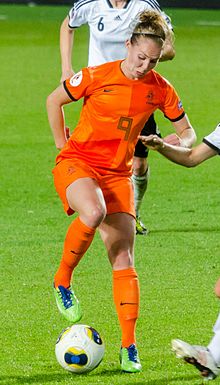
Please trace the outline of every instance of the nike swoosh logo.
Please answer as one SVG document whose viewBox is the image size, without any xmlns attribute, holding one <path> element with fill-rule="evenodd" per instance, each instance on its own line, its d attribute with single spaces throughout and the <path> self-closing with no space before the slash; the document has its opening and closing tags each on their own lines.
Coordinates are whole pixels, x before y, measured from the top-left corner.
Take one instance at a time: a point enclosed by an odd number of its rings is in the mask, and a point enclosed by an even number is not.
<svg viewBox="0 0 220 385">
<path fill-rule="evenodd" d="M 121 306 L 129 304 L 127 305 L 137 305 L 137 303 L 123 302 L 120 303 Z"/>
<path fill-rule="evenodd" d="M 108 93 L 108 92 L 112 92 L 114 90 L 108 89 L 104 89 L 103 92 Z"/>
<path fill-rule="evenodd" d="M 75 255 L 79 255 L 81 253 L 77 253 L 73 250 L 71 250 L 69 251 Z"/>
</svg>

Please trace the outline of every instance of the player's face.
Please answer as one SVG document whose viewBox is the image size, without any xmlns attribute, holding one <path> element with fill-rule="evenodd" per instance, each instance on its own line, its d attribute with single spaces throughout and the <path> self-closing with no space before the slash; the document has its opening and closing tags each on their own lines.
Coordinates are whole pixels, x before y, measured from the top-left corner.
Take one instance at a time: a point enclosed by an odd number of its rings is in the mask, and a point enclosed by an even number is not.
<svg viewBox="0 0 220 385">
<path fill-rule="evenodd" d="M 129 78 L 136 79 L 142 78 L 148 72 L 156 66 L 159 60 L 162 51 L 162 47 L 155 41 L 150 38 L 146 37 L 140 36 L 136 44 L 131 44 L 131 42 L 127 40 L 126 47 L 127 45 L 128 54 L 126 60 L 126 67 L 129 73 Z"/>
</svg>

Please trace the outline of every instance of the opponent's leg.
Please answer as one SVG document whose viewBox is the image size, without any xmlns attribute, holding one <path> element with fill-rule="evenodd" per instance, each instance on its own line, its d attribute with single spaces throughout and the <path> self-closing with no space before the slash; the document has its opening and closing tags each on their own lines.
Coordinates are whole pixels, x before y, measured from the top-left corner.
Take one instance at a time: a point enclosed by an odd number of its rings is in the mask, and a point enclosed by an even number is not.
<svg viewBox="0 0 220 385">
<path fill-rule="evenodd" d="M 207 347 L 203 346 L 195 345 L 191 345 L 184 341 L 177 339 L 172 340 L 172 349 L 176 355 L 177 358 L 182 358 L 186 362 L 196 367 L 200 372 L 202 376 L 208 380 L 212 380 L 216 378 L 220 373 L 220 369 L 217 365 L 211 353 Z"/>
<path fill-rule="evenodd" d="M 195 366 L 200 372 L 202 376 L 208 380 L 212 380 L 219 376 L 220 372 L 220 312 L 213 328 L 214 335 L 209 343 L 207 347 L 195 345 L 191 345 L 184 341 L 176 339 L 172 341 L 172 349 L 175 353 L 178 358 L 183 358 L 187 362 Z M 220 279 L 218 279 L 215 286 L 215 294 L 220 298 Z"/>
<path fill-rule="evenodd" d="M 213 328 L 214 335 L 209 343 L 207 347 L 213 358 L 215 363 L 219 370 L 218 369 L 218 373 L 220 373 L 220 313 Z"/>
</svg>

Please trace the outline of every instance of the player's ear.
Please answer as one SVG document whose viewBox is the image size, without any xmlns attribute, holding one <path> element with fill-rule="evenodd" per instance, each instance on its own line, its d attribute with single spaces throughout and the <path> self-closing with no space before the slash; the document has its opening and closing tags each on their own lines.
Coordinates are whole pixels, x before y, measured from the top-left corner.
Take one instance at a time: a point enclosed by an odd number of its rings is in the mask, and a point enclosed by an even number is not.
<svg viewBox="0 0 220 385">
<path fill-rule="evenodd" d="M 125 43 L 125 47 L 128 49 L 130 47 L 131 43 L 130 39 L 127 39 Z"/>
</svg>

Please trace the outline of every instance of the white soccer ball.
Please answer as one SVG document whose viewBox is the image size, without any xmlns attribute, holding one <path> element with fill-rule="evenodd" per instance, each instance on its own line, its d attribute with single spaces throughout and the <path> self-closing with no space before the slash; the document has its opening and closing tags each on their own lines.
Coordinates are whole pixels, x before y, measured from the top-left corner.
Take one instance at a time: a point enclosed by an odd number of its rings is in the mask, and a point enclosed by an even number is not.
<svg viewBox="0 0 220 385">
<path fill-rule="evenodd" d="M 105 349 L 104 344 L 100 335 L 95 329 L 87 325 L 75 324 L 63 330 L 59 336 L 55 348 L 55 352 L 57 360 L 62 367 L 67 370 L 78 374 L 83 373 L 90 371 L 94 369 L 99 365 L 103 358 Z"/>
</svg>

